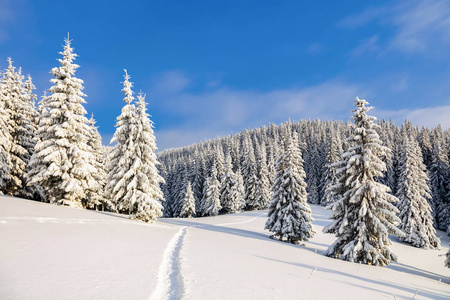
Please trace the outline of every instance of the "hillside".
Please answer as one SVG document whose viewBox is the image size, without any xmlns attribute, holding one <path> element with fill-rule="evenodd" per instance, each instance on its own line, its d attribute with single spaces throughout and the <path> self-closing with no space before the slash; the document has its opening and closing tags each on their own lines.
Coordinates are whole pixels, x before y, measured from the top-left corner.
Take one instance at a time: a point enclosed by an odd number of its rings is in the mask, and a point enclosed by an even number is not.
<svg viewBox="0 0 450 300">
<path fill-rule="evenodd" d="M 418 249 L 395 241 L 392 248 L 399 256 L 399 261 L 385 268 L 355 264 L 323 256 L 323 251 L 335 240 L 332 235 L 321 233 L 322 229 L 328 222 L 329 212 L 319 205 L 312 205 L 316 236 L 302 247 L 268 239 L 269 233 L 263 230 L 266 212 L 258 211 L 204 218 L 186 219 L 164 218 L 153 224 L 132 221 L 121 215 L 69 208 L 4 196 L 0 196 L 0 299 L 237 299 L 412 299 L 450 299 L 450 283 L 449 270 L 444 267 L 444 258 L 439 256 L 447 251 L 450 237 L 438 231 L 443 249 L 438 251 Z"/>
</svg>

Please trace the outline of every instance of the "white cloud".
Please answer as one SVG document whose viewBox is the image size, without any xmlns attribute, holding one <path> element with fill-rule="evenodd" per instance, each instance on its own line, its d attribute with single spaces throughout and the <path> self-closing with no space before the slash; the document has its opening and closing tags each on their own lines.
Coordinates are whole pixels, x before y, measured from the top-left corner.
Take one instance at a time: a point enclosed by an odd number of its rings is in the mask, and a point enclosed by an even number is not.
<svg viewBox="0 0 450 300">
<path fill-rule="evenodd" d="M 318 43 L 313 43 L 307 48 L 306 52 L 313 55 L 318 54 L 320 54 L 323 50 L 324 48 L 322 44 Z"/>
<path fill-rule="evenodd" d="M 250 90 L 242 90 L 220 86 L 214 89 L 209 88 L 197 93 L 184 90 L 176 94 L 170 93 L 158 95 L 158 112 L 170 118 L 177 118 L 177 127 L 168 129 L 155 127 L 159 148 L 163 149 L 187 145 L 218 136 L 223 136 L 249 128 L 254 128 L 273 123 L 277 124 L 288 120 L 315 119 L 323 119 L 348 120 L 352 114 L 353 105 L 352 101 L 358 96 L 362 99 L 368 97 L 369 102 L 376 107 L 373 114 L 379 118 L 392 119 L 398 124 L 402 123 L 405 118 L 419 125 L 434 127 L 439 123 L 444 127 L 449 127 L 450 106 L 418 109 L 406 109 L 395 111 L 382 109 L 389 103 L 372 101 L 375 94 L 370 89 L 338 80 L 331 80 L 313 86 L 302 88 L 288 88 L 265 92 Z M 398 78 L 397 83 L 387 87 L 399 91 L 408 88 L 407 78 Z M 382 97 L 377 97 L 373 100 L 382 99 Z"/>
<path fill-rule="evenodd" d="M 401 2 L 395 5 L 383 7 L 370 8 L 358 14 L 347 17 L 340 21 L 337 25 L 342 27 L 355 28 L 365 26 L 371 23 L 376 22 L 384 26 L 389 25 L 394 27 L 394 34 L 388 38 L 384 47 L 388 50 L 398 50 L 404 52 L 415 52 L 432 51 L 436 53 L 442 52 L 445 56 L 447 52 L 440 47 L 450 44 L 450 1 L 446 0 L 414 0 Z M 361 47 L 370 46 L 371 39 L 368 39 L 366 45 L 361 45 Z M 372 48 L 374 50 L 381 49 L 382 47 Z"/>
<path fill-rule="evenodd" d="M 439 124 L 441 125 L 443 129 L 450 129 L 450 106 L 439 106 L 437 107 L 432 107 L 416 109 L 404 109 L 395 111 L 391 110 L 382 110 L 374 109 L 374 115 L 383 116 L 379 118 L 390 119 L 394 120 L 397 125 L 401 124 L 405 120 L 410 120 L 413 124 L 418 126 L 435 127 Z"/>
<path fill-rule="evenodd" d="M 221 136 L 225 136 L 230 134 L 232 132 L 218 132 L 214 130 L 208 129 L 187 129 L 179 128 L 181 129 L 159 130 L 155 131 L 156 140 L 159 152 L 160 151 L 167 149 L 185 146 L 211 139 Z"/>
<path fill-rule="evenodd" d="M 390 12 L 392 8 L 386 7 L 372 7 L 367 9 L 360 13 L 353 15 L 347 17 L 338 22 L 338 26 L 343 27 L 352 28 L 356 28 L 367 25 L 375 20 L 379 19 L 379 18 L 384 16 Z"/>
<path fill-rule="evenodd" d="M 378 44 L 378 37 L 379 36 L 375 35 L 362 41 L 361 44 L 352 50 L 352 55 L 356 55 L 357 56 L 363 54 L 367 52 L 372 52 L 376 51 L 380 49 L 380 47 Z"/>
<path fill-rule="evenodd" d="M 395 83 L 391 84 L 390 89 L 396 92 L 402 92 L 407 90 L 409 85 L 408 86 L 408 82 L 407 78 L 402 78 L 401 80 Z"/>
<path fill-rule="evenodd" d="M 159 76 L 153 80 L 153 91 L 157 94 L 175 94 L 181 92 L 187 88 L 190 82 L 189 78 L 181 71 L 168 71 L 163 73 Z"/>
<path fill-rule="evenodd" d="M 331 81 L 302 89 L 298 88 L 283 89 L 267 92 L 234 89 L 221 87 L 199 93 L 183 92 L 176 94 L 159 95 L 158 99 L 160 112 L 172 118 L 177 118 L 177 129 L 158 131 L 160 148 L 173 147 L 181 144 L 185 145 L 200 141 L 205 138 L 212 138 L 221 133 L 228 134 L 233 131 L 238 132 L 243 129 L 259 127 L 271 123 L 279 123 L 291 119 L 297 120 L 308 118 L 314 119 L 318 118 L 325 119 L 330 118 L 347 119 L 352 108 L 351 101 L 358 95 L 364 96 L 363 91 L 357 87 L 337 81 Z"/>
<path fill-rule="evenodd" d="M 431 41 L 437 40 L 438 42 L 450 43 L 450 1 L 444 0 L 428 0 L 426 1 L 411 1 L 412 5 L 408 4 L 400 5 L 396 10 L 396 15 L 393 16 L 393 21 L 398 27 L 397 33 L 391 42 L 391 46 L 397 49 L 405 51 L 423 51 L 435 47 L 436 43 Z"/>
</svg>

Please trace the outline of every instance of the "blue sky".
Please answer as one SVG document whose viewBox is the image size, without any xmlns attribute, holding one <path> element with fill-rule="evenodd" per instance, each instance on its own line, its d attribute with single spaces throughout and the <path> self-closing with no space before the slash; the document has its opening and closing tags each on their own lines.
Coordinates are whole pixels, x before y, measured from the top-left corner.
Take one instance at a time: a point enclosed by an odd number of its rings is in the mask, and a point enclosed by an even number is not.
<svg viewBox="0 0 450 300">
<path fill-rule="evenodd" d="M 48 1 L 0 0 L 0 69 L 6 68 L 6 58 L 11 56 L 16 65 L 32 75 L 39 98 L 51 85 L 49 71 L 55 66 L 68 31 L 75 51 L 79 55 L 77 76 L 85 81 L 86 109 L 94 114 L 106 145 L 114 133 L 115 118 L 120 114 L 123 96 L 121 92 L 124 67 L 131 76 L 136 92 L 146 92 L 159 149 L 180 146 L 266 124 L 309 118 L 349 120 L 355 96 L 366 98 L 375 108 L 372 113 L 379 118 L 391 118 L 399 125 L 405 118 L 417 125 L 434 126 L 439 123 L 445 128 L 450 128 L 450 0 L 399 1 L 261 1 Z"/>
</svg>

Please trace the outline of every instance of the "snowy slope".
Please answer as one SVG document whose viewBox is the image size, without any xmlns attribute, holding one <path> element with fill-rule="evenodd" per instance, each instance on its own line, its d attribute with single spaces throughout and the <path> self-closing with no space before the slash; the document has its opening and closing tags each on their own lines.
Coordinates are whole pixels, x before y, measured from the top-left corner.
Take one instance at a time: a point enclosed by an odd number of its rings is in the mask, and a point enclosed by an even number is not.
<svg viewBox="0 0 450 300">
<path fill-rule="evenodd" d="M 0 299 L 245 299 L 412 299 L 450 299 L 450 270 L 443 267 L 444 258 L 437 256 L 447 251 L 450 238 L 442 232 L 438 232 L 442 243 L 442 250 L 423 250 L 395 242 L 392 247 L 399 257 L 399 262 L 384 268 L 355 264 L 325 257 L 322 252 L 335 240 L 332 235 L 321 233 L 322 227 L 329 223 L 329 212 L 318 206 L 312 206 L 316 236 L 303 247 L 284 243 L 269 239 L 269 233 L 263 230 L 267 214 L 262 211 L 195 219 L 160 219 L 155 225 L 127 220 L 124 216 L 69 208 L 2 196 L 0 200 Z"/>
</svg>

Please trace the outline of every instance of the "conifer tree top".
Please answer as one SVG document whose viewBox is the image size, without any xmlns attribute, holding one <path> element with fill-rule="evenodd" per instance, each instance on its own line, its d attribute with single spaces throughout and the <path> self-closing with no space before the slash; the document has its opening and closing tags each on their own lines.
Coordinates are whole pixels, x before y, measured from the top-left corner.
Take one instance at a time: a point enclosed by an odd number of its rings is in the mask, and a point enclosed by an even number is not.
<svg viewBox="0 0 450 300">
<path fill-rule="evenodd" d="M 128 104 L 132 104 L 130 103 L 134 100 L 132 88 L 133 86 L 132 82 L 129 81 L 130 77 L 128 74 L 126 69 L 124 69 L 125 74 L 124 77 L 125 81 L 123 82 L 124 86 L 122 90 L 122 91 L 125 95 L 125 97 L 123 101 L 127 103 Z"/>
</svg>

